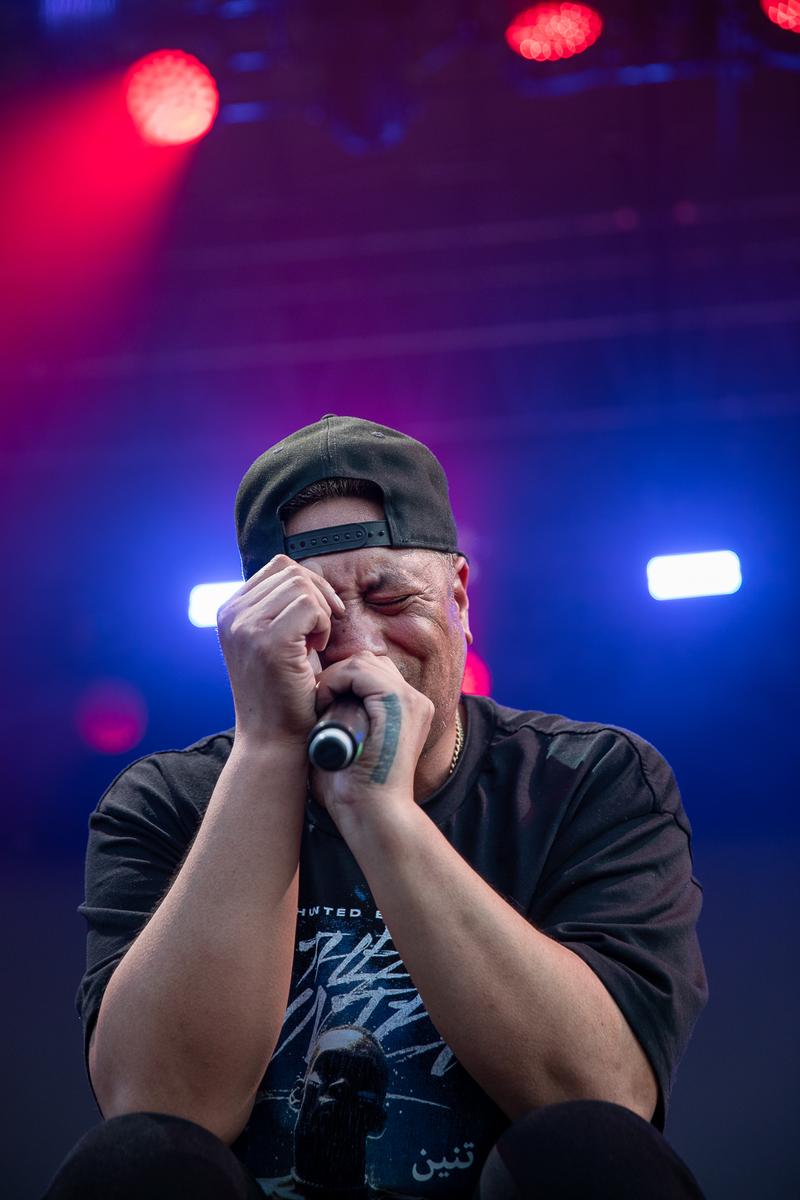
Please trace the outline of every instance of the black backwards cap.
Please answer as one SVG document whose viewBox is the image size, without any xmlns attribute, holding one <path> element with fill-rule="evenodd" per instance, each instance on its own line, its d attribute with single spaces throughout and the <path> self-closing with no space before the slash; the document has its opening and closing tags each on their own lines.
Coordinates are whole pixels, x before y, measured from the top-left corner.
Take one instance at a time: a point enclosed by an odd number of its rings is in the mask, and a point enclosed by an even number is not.
<svg viewBox="0 0 800 1200">
<path fill-rule="evenodd" d="M 235 501 L 235 524 L 245 581 L 279 552 L 295 559 L 375 546 L 429 549 L 460 554 L 445 472 L 433 453 L 422 443 L 392 428 L 359 418 L 326 414 L 320 421 L 298 430 L 264 452 L 250 465 L 239 486 Z M 365 479 L 375 483 L 382 493 L 385 519 L 340 525 L 287 536 L 279 514 L 283 505 L 312 483 L 332 477 Z"/>
</svg>

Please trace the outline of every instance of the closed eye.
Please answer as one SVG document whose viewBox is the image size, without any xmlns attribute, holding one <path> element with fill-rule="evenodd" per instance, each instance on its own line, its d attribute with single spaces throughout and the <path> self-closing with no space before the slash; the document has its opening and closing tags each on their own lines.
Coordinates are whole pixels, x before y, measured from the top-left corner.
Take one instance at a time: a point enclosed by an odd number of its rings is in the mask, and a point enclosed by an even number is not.
<svg viewBox="0 0 800 1200">
<path fill-rule="evenodd" d="M 387 607 L 400 604 L 407 600 L 412 598 L 411 595 L 407 595 L 387 600 L 372 600 L 370 601 L 373 606 L 380 607 Z"/>
</svg>

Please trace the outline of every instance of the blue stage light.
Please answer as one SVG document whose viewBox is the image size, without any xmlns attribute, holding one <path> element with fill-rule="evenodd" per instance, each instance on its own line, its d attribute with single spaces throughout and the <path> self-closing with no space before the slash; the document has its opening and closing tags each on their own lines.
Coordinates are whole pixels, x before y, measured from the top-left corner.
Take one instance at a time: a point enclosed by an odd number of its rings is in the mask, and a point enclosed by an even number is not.
<svg viewBox="0 0 800 1200">
<path fill-rule="evenodd" d="M 741 567 L 738 556 L 730 550 L 661 556 L 651 558 L 646 567 L 649 593 L 655 599 L 660 600 L 731 594 L 739 590 L 742 583 Z"/>
<path fill-rule="evenodd" d="M 236 591 L 242 586 L 242 580 L 232 582 L 224 582 L 200 584 L 192 588 L 190 594 L 188 612 L 189 619 L 196 627 L 216 627 L 217 612 L 220 606 Z"/>
</svg>

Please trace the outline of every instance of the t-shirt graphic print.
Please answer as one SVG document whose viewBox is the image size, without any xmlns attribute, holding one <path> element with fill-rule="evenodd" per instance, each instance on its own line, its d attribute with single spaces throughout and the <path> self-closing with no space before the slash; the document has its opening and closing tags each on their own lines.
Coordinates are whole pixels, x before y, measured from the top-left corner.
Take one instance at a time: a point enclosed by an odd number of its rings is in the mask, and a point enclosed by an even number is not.
<svg viewBox="0 0 800 1200">
<path fill-rule="evenodd" d="M 509 1121 L 472 1080 L 435 1029 L 362 876 L 349 895 L 322 895 L 305 886 L 301 869 L 301 892 L 291 990 L 282 1029 L 243 1138 L 247 1138 L 245 1156 L 266 1195 L 283 1198 L 318 1195 L 325 1186 L 346 1197 L 471 1196 L 490 1148 Z"/>
</svg>

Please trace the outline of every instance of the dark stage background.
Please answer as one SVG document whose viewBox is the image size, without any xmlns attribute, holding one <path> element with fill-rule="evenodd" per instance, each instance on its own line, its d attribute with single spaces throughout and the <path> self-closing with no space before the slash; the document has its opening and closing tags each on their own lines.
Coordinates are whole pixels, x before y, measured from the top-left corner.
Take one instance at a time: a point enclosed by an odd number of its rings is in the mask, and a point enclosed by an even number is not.
<svg viewBox="0 0 800 1200">
<path fill-rule="evenodd" d="M 428 443 L 445 464 L 464 545 L 473 558 L 472 626 L 498 702 L 624 725 L 652 741 L 673 765 L 694 830 L 695 873 L 706 890 L 699 930 L 712 992 L 678 1075 L 665 1134 L 713 1200 L 789 1200 L 800 1194 L 797 1144 L 798 656 L 800 369 L 800 37 L 771 25 L 756 2 L 600 4 L 607 26 L 595 47 L 563 63 L 526 63 L 507 48 L 502 30 L 515 9 L 499 3 L 142 3 L 4 3 L 1 21 L 2 125 L 2 610 L 5 737 L 3 804 L 3 1195 L 37 1198 L 71 1146 L 98 1118 L 85 1080 L 74 996 L 84 965 L 83 862 L 89 812 L 126 762 L 233 724 L 231 696 L 215 633 L 187 621 L 188 590 L 199 581 L 240 579 L 233 524 L 233 494 L 246 467 L 267 445 L 329 411 L 364 416 L 398 427 Z M 208 138 L 188 148 L 137 151 L 106 109 L 129 62 L 159 46 L 179 46 L 203 59 L 220 85 L 221 113 Z M 648 595 L 644 564 L 655 554 L 725 548 L 740 555 L 744 586 L 734 595 L 658 603 Z M 129 749 L 101 754 L 81 736 L 94 688 L 103 683 L 142 698 L 144 731 Z"/>
</svg>

